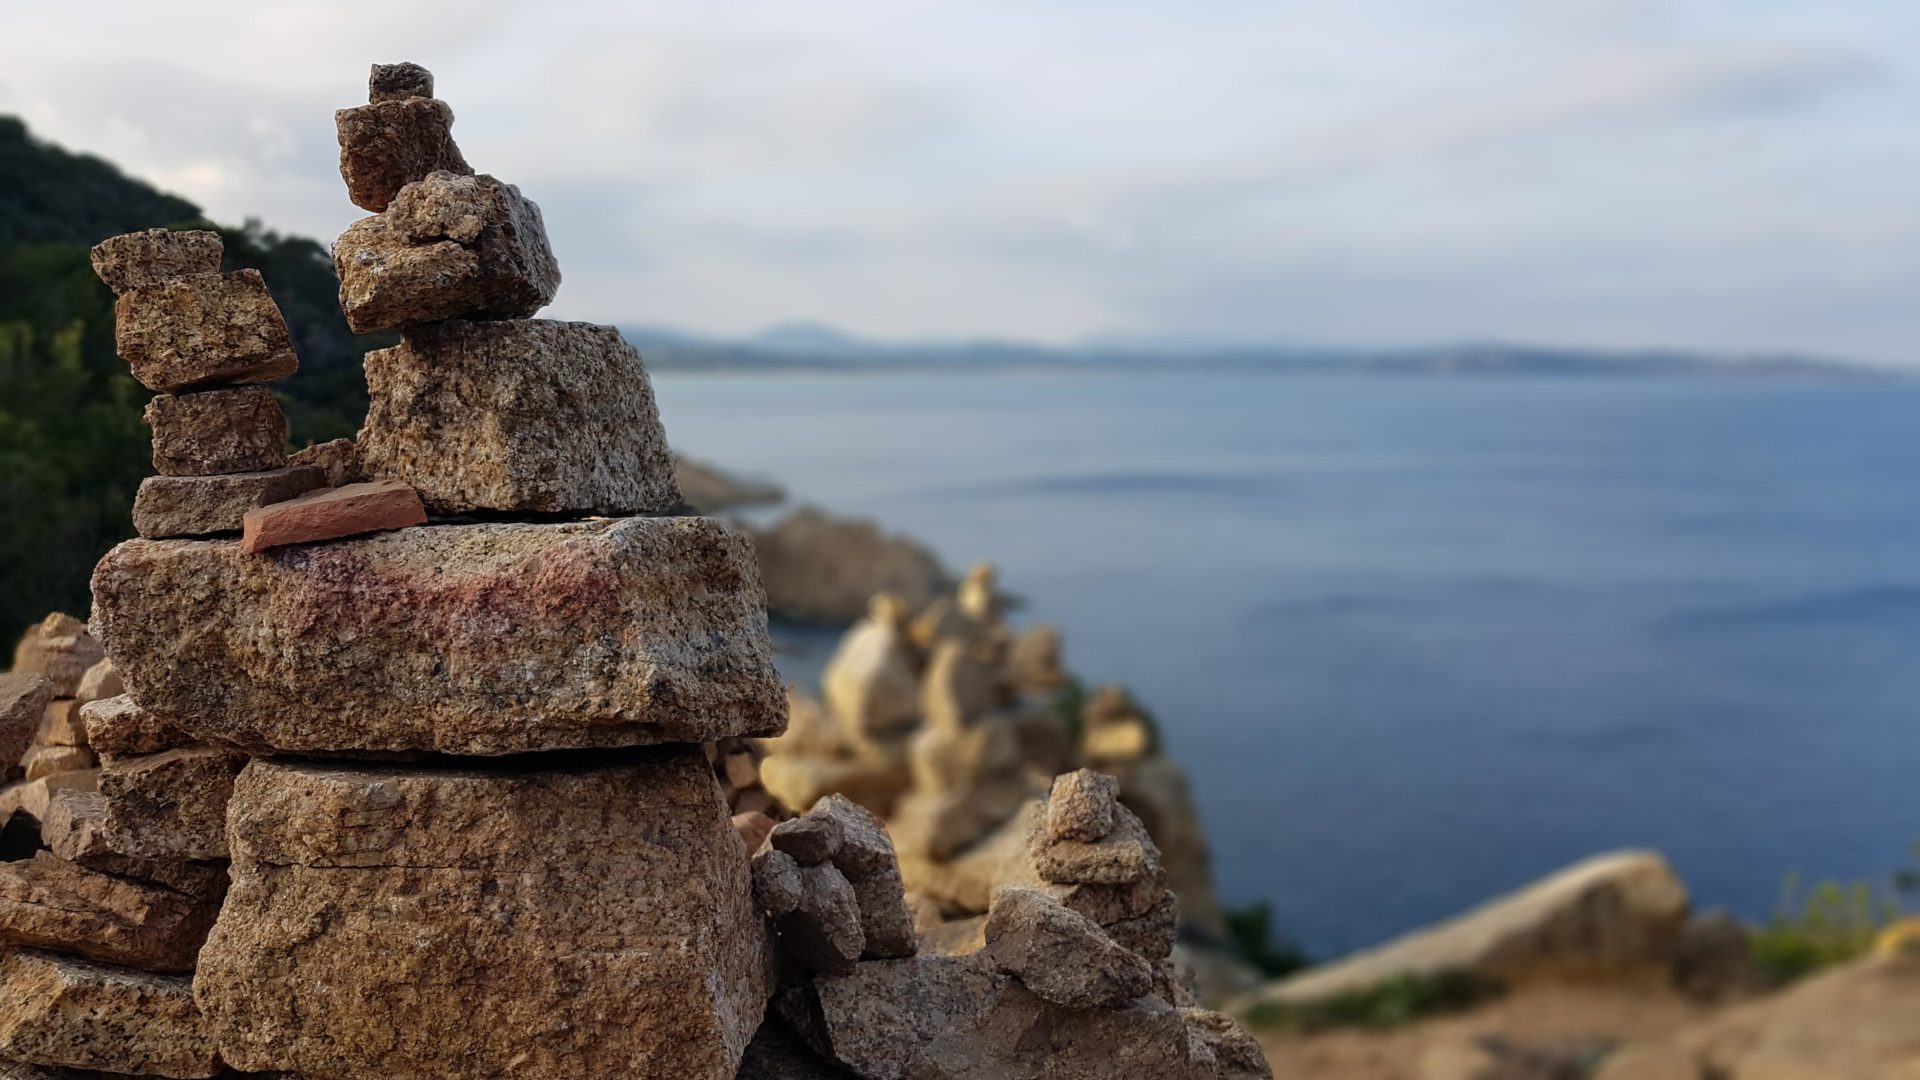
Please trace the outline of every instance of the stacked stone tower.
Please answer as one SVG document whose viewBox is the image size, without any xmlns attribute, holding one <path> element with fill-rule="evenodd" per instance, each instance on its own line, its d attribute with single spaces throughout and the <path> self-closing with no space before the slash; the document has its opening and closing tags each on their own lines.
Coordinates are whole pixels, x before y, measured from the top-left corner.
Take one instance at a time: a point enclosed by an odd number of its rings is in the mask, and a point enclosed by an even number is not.
<svg viewBox="0 0 1920 1080">
<path fill-rule="evenodd" d="M 560 282 L 537 207 L 512 186 L 470 170 L 451 139 L 451 112 L 417 65 L 376 66 L 368 105 L 338 113 L 342 172 L 355 203 L 375 213 L 351 226 L 335 246 L 343 309 L 356 331 L 398 330 L 402 343 L 367 358 L 371 405 L 353 472 L 418 489 L 435 523 L 325 543 L 292 544 L 250 553 L 236 540 L 139 539 L 115 548 L 95 571 L 95 625 L 127 686 L 120 711 L 248 762 L 233 782 L 218 854 L 231 855 L 231 890 L 194 966 L 193 993 L 207 1037 L 228 1067 L 315 1077 L 630 1076 L 731 1078 L 771 994 L 771 950 L 751 897 L 747 859 L 700 744 L 725 737 L 777 735 L 785 721 L 754 561 L 746 540 L 709 519 L 667 516 L 680 502 L 647 376 L 638 355 L 609 327 L 531 319 Z M 262 511 L 300 510 L 309 526 L 328 506 L 311 496 Z M 115 851 L 154 833 L 106 829 Z"/>
</svg>

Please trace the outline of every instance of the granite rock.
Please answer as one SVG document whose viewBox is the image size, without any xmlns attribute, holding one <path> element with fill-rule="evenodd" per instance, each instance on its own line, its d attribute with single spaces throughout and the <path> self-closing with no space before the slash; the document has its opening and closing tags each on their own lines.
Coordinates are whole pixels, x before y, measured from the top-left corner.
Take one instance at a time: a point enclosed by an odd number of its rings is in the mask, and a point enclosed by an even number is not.
<svg viewBox="0 0 1920 1080">
<path fill-rule="evenodd" d="M 680 497 L 652 389 L 639 354 L 611 327 L 545 320 L 455 321 L 410 329 L 399 346 L 369 353 L 365 361 L 371 404 L 356 446 L 367 474 L 404 481 L 417 488 L 434 512 L 453 514 L 481 510 L 532 512 L 659 513 L 678 507 Z"/>
<path fill-rule="evenodd" d="M 986 950 L 998 969 L 1019 978 L 1028 989 L 1047 1001 L 1074 1009 L 1111 1008 L 1150 992 L 1153 972 L 1146 960 L 1112 941 L 1097 923 L 1067 908 L 1038 890 L 1007 886 L 995 892 L 984 929 Z"/>
<path fill-rule="evenodd" d="M 473 172 L 452 137 L 453 112 L 446 102 L 431 97 L 431 76 L 427 76 L 428 94 L 383 95 L 381 87 L 370 79 L 371 104 L 336 111 L 335 118 L 340 155 L 340 172 L 352 203 L 375 214 L 387 209 L 404 187 L 438 172 L 469 176 Z"/>
<path fill-rule="evenodd" d="M 1083 769 L 1075 772 L 1062 774 L 1055 778 L 1048 802 L 1048 838 L 1053 841 L 1095 842 L 1105 836 L 1113 827 L 1119 787 L 1114 777 Z"/>
<path fill-rule="evenodd" d="M 730 735 L 777 735 L 784 722 L 784 700 L 771 657 L 762 598 L 747 541 L 720 523 L 700 518 L 635 518 L 551 524 L 487 524 L 426 527 L 248 556 L 233 542 L 127 541 L 102 559 L 92 579 L 97 625 L 134 699 L 206 741 L 257 751 L 512 753 L 531 750 L 705 741 Z"/>
<path fill-rule="evenodd" d="M 912 916 L 906 904 L 903 879 L 897 867 L 890 865 L 851 881 L 859 911 L 864 940 L 862 960 L 895 959 L 913 955 L 918 947 Z"/>
<path fill-rule="evenodd" d="M 887 734 L 911 727 L 919 718 L 919 681 L 914 658 L 902 628 L 905 612 L 898 601 L 884 594 L 875 597 L 869 615 L 844 636 L 822 674 L 822 690 L 827 706 L 833 710 L 844 729 L 856 737 Z"/>
<path fill-rule="evenodd" d="M 42 714 L 42 719 L 33 738 L 36 743 L 45 746 L 81 747 L 86 745 L 85 728 L 78 715 L 81 704 L 78 698 L 63 698 L 48 702 Z"/>
<path fill-rule="evenodd" d="M 804 897 L 804 888 L 800 864 L 790 855 L 775 848 L 758 851 L 753 857 L 751 864 L 754 897 L 761 910 L 770 917 L 778 918 L 799 910 Z"/>
<path fill-rule="evenodd" d="M 22 811 L 37 820 L 45 819 L 52 799 L 66 790 L 88 792 L 96 790 L 98 769 L 53 774 L 31 781 L 12 784 L 0 790 L 0 820 L 9 820 L 15 811 Z"/>
<path fill-rule="evenodd" d="M 151 754 L 191 745 L 192 737 L 164 718 L 140 707 L 129 696 L 122 694 L 82 706 L 80 713 L 90 747 L 102 754 Z"/>
<path fill-rule="evenodd" d="M 243 1070 L 284 1070 L 305 1076 L 520 1077 L 643 1076 L 731 1080 L 771 992 L 771 966 L 761 919 L 751 906 L 747 857 L 735 841 L 714 780 L 696 747 L 673 747 L 616 754 L 572 755 L 429 768 L 253 761 L 239 778 L 230 816 L 233 887 L 195 976 L 195 994 L 230 1065 Z"/>
<path fill-rule="evenodd" d="M 434 76 L 423 66 L 409 61 L 389 64 L 372 64 L 369 78 L 369 101 L 374 103 L 417 97 L 432 98 L 434 93 Z"/>
<path fill-rule="evenodd" d="M 219 900 L 192 897 L 156 884 L 131 880 L 62 860 L 43 851 L 28 861 L 0 863 L 0 939 L 14 945 L 75 953 L 98 961 L 162 972 L 189 972 L 219 909 Z"/>
<path fill-rule="evenodd" d="M 831 860 L 843 843 L 842 824 L 838 818 L 827 814 L 817 815 L 810 814 L 778 824 L 771 834 L 773 846 L 791 856 L 802 865 L 813 865 Z"/>
<path fill-rule="evenodd" d="M 248 510 L 242 518 L 242 551 L 249 554 L 287 545 L 324 541 L 425 524 L 428 518 L 417 491 L 403 482 L 386 480 L 315 489 L 294 498 Z"/>
<path fill-rule="evenodd" d="M 91 769 L 96 763 L 94 756 L 85 746 L 75 746 L 36 745 L 30 747 L 20 760 L 26 781 L 33 781 L 60 774 Z"/>
<path fill-rule="evenodd" d="M 1117 944 L 1149 960 L 1160 960 L 1169 957 L 1178 938 L 1179 924 L 1179 906 L 1176 897 L 1169 893 L 1160 902 L 1140 916 L 1112 922 L 1105 925 L 1106 932 Z"/>
<path fill-rule="evenodd" d="M 134 756 L 113 755 L 102 766 L 97 789 L 106 802 L 106 837 L 114 851 L 137 858 L 207 860 L 227 857 L 226 816 L 235 778 L 247 760 L 243 754 L 200 746 Z"/>
<path fill-rule="evenodd" d="M 560 280 L 538 207 L 515 188 L 488 175 L 464 176 L 443 170 L 403 187 L 384 212 L 352 224 L 336 241 L 333 254 L 340 281 L 340 301 L 350 327 L 358 334 L 454 319 L 516 319 L 528 317 L 552 300 Z"/>
<path fill-rule="evenodd" d="M 835 974 L 850 974 L 866 947 L 858 897 L 844 875 L 830 863 L 798 867 L 799 902 L 789 911 L 774 918 L 781 951 L 806 970 Z"/>
<path fill-rule="evenodd" d="M 323 485 L 325 477 L 321 470 L 300 465 L 274 470 L 209 476 L 149 476 L 140 483 L 133 506 L 133 519 L 137 533 L 148 539 L 201 537 L 240 532 L 247 510 L 288 499 Z"/>
<path fill-rule="evenodd" d="M 1215 1075 L 1218 1080 L 1272 1080 L 1273 1075 L 1258 1041 L 1229 1016 L 1202 1008 L 1189 1006 L 1180 1008 L 1180 1015 L 1187 1028 L 1191 1039 L 1203 1045 L 1215 1060 Z"/>
<path fill-rule="evenodd" d="M 17 949 L 0 956 L 0 1056 L 37 1065 L 173 1078 L 207 1078 L 223 1071 L 207 1028 L 192 998 L 190 978 L 132 970 L 31 949 Z"/>
<path fill-rule="evenodd" d="M 360 461 L 357 446 L 353 438 L 341 438 L 310 445 L 292 454 L 288 462 L 293 465 L 317 467 L 326 474 L 325 486 L 336 487 L 368 480 Z"/>
<path fill-rule="evenodd" d="M 162 475 L 194 476 L 279 469 L 287 464 L 288 424 L 273 391 L 258 385 L 183 394 L 157 394 L 146 404 L 144 417 L 152 432 L 152 465 Z"/>
<path fill-rule="evenodd" d="M 203 230 L 180 231 L 155 228 L 108 237 L 91 249 L 91 262 L 96 275 L 117 295 L 133 289 L 184 277 L 219 272 L 224 245 L 217 233 Z"/>
<path fill-rule="evenodd" d="M 298 366 L 286 323 L 257 270 L 196 274 L 134 288 L 119 295 L 115 307 L 116 347 L 138 381 L 156 392 L 171 393 L 222 383 L 264 382 L 294 374 Z"/>
<path fill-rule="evenodd" d="M 1124 806 L 1116 806 L 1113 829 L 1098 841 L 1047 841 L 1036 845 L 1034 856 L 1042 879 L 1054 883 L 1122 885 L 1160 874 L 1161 868 L 1158 851 L 1139 819 Z"/>
</svg>

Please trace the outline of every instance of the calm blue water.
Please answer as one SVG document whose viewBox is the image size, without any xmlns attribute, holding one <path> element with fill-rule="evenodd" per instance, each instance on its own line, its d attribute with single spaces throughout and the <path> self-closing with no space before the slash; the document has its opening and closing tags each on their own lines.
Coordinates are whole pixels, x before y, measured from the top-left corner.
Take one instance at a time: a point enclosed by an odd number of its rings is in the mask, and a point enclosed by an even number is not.
<svg viewBox="0 0 1920 1080">
<path fill-rule="evenodd" d="M 1920 828 L 1920 386 L 1705 381 L 1022 374 L 662 376 L 657 383 L 670 439 L 692 455 L 781 479 L 796 496 L 924 538 L 956 567 L 989 556 L 1036 615 L 1064 627 L 1070 664 L 1089 678 L 1130 683 L 1160 715 L 1175 753 L 1192 771 L 1226 900 L 1272 899 L 1282 926 L 1318 954 L 1346 950 L 1442 916 L 1600 849 L 1643 844 L 1668 852 L 1701 903 L 1764 916 L 1786 870 L 1849 877 L 1891 873 Z"/>
</svg>

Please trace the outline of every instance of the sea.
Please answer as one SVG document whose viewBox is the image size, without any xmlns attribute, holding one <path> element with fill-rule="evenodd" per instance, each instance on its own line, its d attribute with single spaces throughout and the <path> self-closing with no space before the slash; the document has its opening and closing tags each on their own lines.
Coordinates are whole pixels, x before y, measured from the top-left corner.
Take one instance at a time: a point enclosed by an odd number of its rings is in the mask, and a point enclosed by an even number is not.
<svg viewBox="0 0 1920 1080">
<path fill-rule="evenodd" d="M 1701 908 L 1765 919 L 1779 904 L 1787 877 L 1890 880 L 1920 838 L 1920 381 L 1543 376 L 1321 376 L 1209 371 L 994 371 L 660 374 L 655 381 L 670 442 L 689 455 L 784 484 L 793 498 L 922 539 L 954 567 L 990 559 L 1022 605 L 1017 618 L 1060 626 L 1070 667 L 1090 682 L 1123 682 L 1149 706 L 1192 780 L 1225 903 L 1270 902 L 1276 927 L 1318 957 L 1337 955 L 1445 917 L 1599 851 L 1651 847 L 1668 855 Z M 818 661 L 794 654 L 785 662 L 806 678 Z"/>
</svg>

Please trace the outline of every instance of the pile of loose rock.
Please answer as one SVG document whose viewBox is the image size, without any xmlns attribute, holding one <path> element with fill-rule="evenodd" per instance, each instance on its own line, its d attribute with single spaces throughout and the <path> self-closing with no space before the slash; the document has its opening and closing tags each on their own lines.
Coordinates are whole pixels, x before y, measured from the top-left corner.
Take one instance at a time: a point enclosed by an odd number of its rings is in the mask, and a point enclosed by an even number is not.
<svg viewBox="0 0 1920 1080">
<path fill-rule="evenodd" d="M 631 1076 L 666 1080 L 1170 1076 L 1171 1080 L 1242 1080 L 1237 1029 L 1183 1006 L 1159 943 L 1085 919 L 1049 891 L 1005 892 L 977 956 L 922 953 L 891 840 L 880 820 L 847 799 L 828 799 L 798 819 L 745 829 L 726 800 L 749 791 L 750 739 L 779 735 L 786 721 L 753 553 L 743 535 L 706 518 L 684 516 L 641 358 L 610 328 L 530 319 L 559 281 L 536 208 L 511 187 L 467 169 L 424 69 L 376 66 L 368 106 L 338 114 L 343 174 L 356 201 L 377 214 L 350 227 L 335 249 L 343 304 L 357 329 L 398 330 L 401 344 L 368 356 L 371 411 L 358 438 L 323 450 L 330 486 L 242 512 L 242 538 L 138 538 L 114 548 L 95 568 L 93 626 L 126 691 L 81 708 L 87 741 L 102 756 L 98 792 L 60 791 L 40 820 L 46 849 L 0 866 L 0 1073 L 52 1076 L 71 1068 L 138 1076 L 209 1077 L 235 1070 L 314 1078 Z M 173 271 L 183 249 L 166 238 L 114 245 L 116 272 L 143 280 Z M 1112 806 L 1098 844 L 1151 860 L 1151 843 Z M 434 512 L 422 525 L 387 495 L 403 491 Z M 52 691 L 35 683 L 16 696 L 43 711 Z M 1062 790 L 1106 792 L 1084 776 Z"/>
<path fill-rule="evenodd" d="M 52 796 L 62 790 L 91 790 L 97 779 L 97 760 L 88 743 L 80 712 L 88 702 L 120 692 L 117 674 L 101 648 L 77 618 L 56 612 L 27 631 L 15 649 L 11 672 L 0 676 L 0 761 L 18 764 L 6 772 L 23 779 L 0 790 L 0 823 L 19 812 L 36 821 L 43 817 Z"/>
<path fill-rule="evenodd" d="M 1182 768 L 1162 751 L 1152 722 L 1126 692 L 1115 686 L 1096 689 L 1077 712 L 1077 741 L 1060 712 L 1054 696 L 1069 683 L 1057 630 L 1043 624 L 1016 634 L 1004 621 L 1004 605 L 990 565 L 972 567 L 952 598 L 940 598 L 914 614 L 894 596 L 876 596 L 867 617 L 850 628 L 824 670 L 821 698 L 791 688 L 789 732 L 770 743 L 760 772 L 766 788 L 786 806 L 803 809 L 830 793 L 844 794 L 889 820 L 910 890 L 952 918 L 980 914 L 1023 856 L 1030 807 L 1058 771 L 1087 763 L 1118 778 L 1120 799 L 1136 812 L 1167 856 L 1167 876 L 1182 899 L 1186 923 L 1204 937 L 1218 937 L 1223 929 L 1212 889 L 1208 851 Z"/>
</svg>

